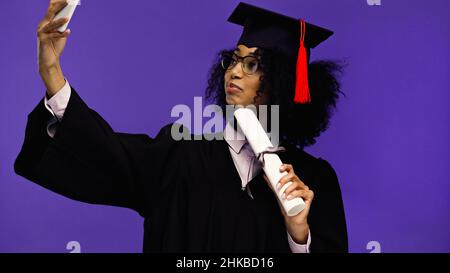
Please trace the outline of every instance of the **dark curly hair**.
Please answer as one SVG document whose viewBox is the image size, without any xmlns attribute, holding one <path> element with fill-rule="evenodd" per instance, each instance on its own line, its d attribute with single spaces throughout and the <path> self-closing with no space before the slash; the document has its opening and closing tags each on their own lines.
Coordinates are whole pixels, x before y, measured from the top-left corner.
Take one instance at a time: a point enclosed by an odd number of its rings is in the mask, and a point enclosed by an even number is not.
<svg viewBox="0 0 450 273">
<path fill-rule="evenodd" d="M 293 145 L 301 149 L 315 143 L 317 137 L 329 127 L 329 122 L 334 110 L 341 91 L 337 75 L 342 73 L 343 65 L 341 62 L 326 60 L 315 61 L 309 64 L 308 71 L 308 76 L 311 99 L 311 103 L 307 104 L 296 104 L 293 102 L 295 87 L 295 71 L 296 63 L 286 55 L 277 49 L 265 49 L 260 48 L 254 53 L 259 57 L 262 70 L 261 83 L 257 91 L 257 95 L 254 100 L 263 93 L 266 87 L 268 87 L 269 93 L 269 105 L 279 105 L 280 115 L 280 139 L 282 143 Z M 207 100 L 220 106 L 224 109 L 227 103 L 225 98 L 224 81 L 225 70 L 221 66 L 222 55 L 231 53 L 234 50 L 223 50 L 218 53 L 215 61 L 209 72 L 208 82 L 206 90 L 206 98 Z"/>
</svg>

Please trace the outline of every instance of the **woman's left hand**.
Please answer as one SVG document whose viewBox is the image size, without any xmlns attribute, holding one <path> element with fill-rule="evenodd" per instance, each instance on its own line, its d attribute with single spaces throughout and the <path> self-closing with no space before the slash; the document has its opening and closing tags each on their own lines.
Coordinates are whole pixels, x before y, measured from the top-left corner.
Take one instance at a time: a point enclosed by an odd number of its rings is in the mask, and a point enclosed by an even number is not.
<svg viewBox="0 0 450 273">
<path fill-rule="evenodd" d="M 306 244 L 309 232 L 309 227 L 307 219 L 312 201 L 314 197 L 314 194 L 312 190 L 302 182 L 294 172 L 293 166 L 289 164 L 283 164 L 280 169 L 280 172 L 289 172 L 281 178 L 277 186 L 277 189 L 273 189 L 272 185 L 264 173 L 264 178 L 272 189 L 276 194 L 288 181 L 293 183 L 285 189 L 283 196 L 281 197 L 285 199 L 290 200 L 296 197 L 302 197 L 307 207 L 298 214 L 294 216 L 287 216 L 283 207 L 277 197 L 277 200 L 285 220 L 286 228 L 294 241 L 299 244 Z"/>
</svg>

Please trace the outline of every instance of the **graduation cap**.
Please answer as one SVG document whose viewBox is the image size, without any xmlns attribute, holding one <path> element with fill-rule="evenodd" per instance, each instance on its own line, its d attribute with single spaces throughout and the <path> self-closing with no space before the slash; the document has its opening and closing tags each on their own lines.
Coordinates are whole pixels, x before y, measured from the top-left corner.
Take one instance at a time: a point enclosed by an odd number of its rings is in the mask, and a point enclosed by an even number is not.
<svg viewBox="0 0 450 273">
<path fill-rule="evenodd" d="M 278 48 L 290 58 L 296 58 L 296 79 L 294 103 L 308 103 L 312 100 L 309 93 L 308 76 L 308 68 L 310 48 L 314 48 L 333 34 L 333 32 L 327 29 L 308 23 L 301 19 L 297 19 L 273 12 L 265 9 L 240 2 L 228 19 L 229 22 L 243 26 L 243 31 L 238 43 L 248 47 L 271 48 Z"/>
</svg>

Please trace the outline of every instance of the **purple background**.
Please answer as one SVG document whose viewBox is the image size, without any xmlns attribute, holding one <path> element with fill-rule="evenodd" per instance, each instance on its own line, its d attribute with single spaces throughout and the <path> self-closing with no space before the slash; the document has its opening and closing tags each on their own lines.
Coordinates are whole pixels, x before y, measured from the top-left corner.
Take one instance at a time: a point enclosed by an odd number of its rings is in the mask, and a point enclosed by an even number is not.
<svg viewBox="0 0 450 273">
<path fill-rule="evenodd" d="M 450 2 L 442 0 L 409 0 L 381 1 L 382 6 L 369 6 L 365 0 L 325 0 L 253 1 L 247 1 L 295 17 L 299 17 L 334 30 L 336 34 L 313 51 L 312 59 L 325 58 L 346 59 L 349 64 L 342 82 L 347 98 L 342 99 L 329 129 L 309 151 L 328 160 L 335 168 L 341 183 L 347 219 L 351 252 L 370 252 L 365 248 L 368 242 L 374 240 L 380 243 L 382 252 L 450 252 L 450 206 L 449 165 L 450 113 L 449 72 Z M 72 32 L 62 59 L 64 74 L 89 105 L 100 113 L 117 131 L 156 134 L 161 126 L 172 121 L 170 110 L 176 104 L 193 104 L 193 97 L 203 95 L 207 72 L 217 50 L 234 46 L 242 29 L 225 21 L 239 1 L 109 0 L 84 0 L 76 12 L 70 27 Z M 14 174 L 13 164 L 22 144 L 27 115 L 42 97 L 45 89 L 36 69 L 36 28 L 47 7 L 48 0 L 0 2 L 0 208 L 0 252 L 67 252 L 66 243 L 73 240 L 80 242 L 82 252 L 141 252 L 144 221 L 132 210 L 79 203 L 50 192 Z"/>
</svg>

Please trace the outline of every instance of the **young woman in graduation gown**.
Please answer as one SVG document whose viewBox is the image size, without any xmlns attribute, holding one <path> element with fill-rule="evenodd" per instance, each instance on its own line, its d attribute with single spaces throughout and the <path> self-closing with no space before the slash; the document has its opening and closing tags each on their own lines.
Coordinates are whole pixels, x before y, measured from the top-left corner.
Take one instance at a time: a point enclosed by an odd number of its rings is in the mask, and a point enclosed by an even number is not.
<svg viewBox="0 0 450 273">
<path fill-rule="evenodd" d="M 53 20 L 54 14 L 64 6 L 64 1 L 52 0 L 46 15 L 39 25 L 39 71 L 47 89 L 46 97 L 41 100 L 28 116 L 24 142 L 14 166 L 16 173 L 50 190 L 72 199 L 88 203 L 126 207 L 134 210 L 144 217 L 144 252 L 294 252 L 296 246 L 307 246 L 304 252 L 348 252 L 346 225 L 340 187 L 335 171 L 327 161 L 306 153 L 303 148 L 314 143 L 316 138 L 327 128 L 332 109 L 335 105 L 340 91 L 334 73 L 339 67 L 330 61 L 307 64 L 310 97 L 308 103 L 294 103 L 299 43 L 288 37 L 298 35 L 296 27 L 281 43 L 285 49 L 272 45 L 267 32 L 255 33 L 255 29 L 275 32 L 270 37 L 286 29 L 286 20 L 280 20 L 277 26 L 259 25 L 258 16 L 279 16 L 274 13 L 241 3 L 228 20 L 245 27 L 236 49 L 220 51 L 217 61 L 212 67 L 206 95 L 222 107 L 228 104 L 280 104 L 280 128 L 281 144 L 287 150 L 279 154 L 288 173 L 280 183 L 294 182 L 285 192 L 285 198 L 302 197 L 307 207 L 297 216 L 286 216 L 262 171 L 255 175 L 247 184 L 251 189 L 251 194 L 241 188 L 241 178 L 232 157 L 230 144 L 224 140 L 186 140 L 176 141 L 171 137 L 172 124 L 164 126 L 155 137 L 115 132 L 99 114 L 90 109 L 64 77 L 59 62 L 69 31 L 60 33 L 55 30 L 65 23 L 64 19 Z M 306 23 L 305 49 L 309 60 L 309 50 L 328 37 L 325 30 Z M 253 19 L 253 24 L 243 23 L 243 19 Z M 311 34 L 308 41 L 308 30 Z"/>
</svg>

